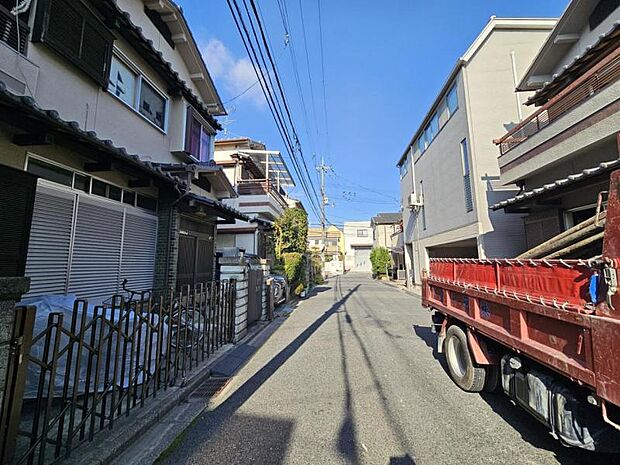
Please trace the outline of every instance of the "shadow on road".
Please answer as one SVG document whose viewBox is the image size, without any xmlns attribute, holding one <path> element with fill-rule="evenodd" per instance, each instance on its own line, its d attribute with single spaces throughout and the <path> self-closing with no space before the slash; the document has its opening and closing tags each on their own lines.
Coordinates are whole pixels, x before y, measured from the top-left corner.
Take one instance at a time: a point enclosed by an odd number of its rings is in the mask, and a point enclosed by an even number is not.
<svg viewBox="0 0 620 465">
<path fill-rule="evenodd" d="M 239 408 L 266 382 L 274 375 L 277 371 L 330 317 L 338 311 L 359 287 L 358 284 L 339 299 L 334 304 L 216 408 L 208 412 L 192 427 L 187 432 L 186 436 L 177 443 L 175 449 L 167 452 L 166 457 L 161 459 L 160 463 L 209 463 L 209 465 L 239 463 L 282 464 L 287 451 L 294 422 L 284 422 L 280 419 L 260 417 L 257 422 L 245 415 L 236 413 Z M 239 447 L 245 452 L 242 460 L 232 460 L 227 449 L 231 449 L 231 444 L 236 445 L 232 449 Z M 184 461 L 180 459 L 189 457 L 193 459 Z M 262 444 L 257 448 L 249 445 Z M 247 451 L 243 444 L 248 444 Z M 225 445 L 219 441 L 226 441 Z"/>
<path fill-rule="evenodd" d="M 409 451 L 413 450 L 408 437 L 388 401 L 391 396 L 386 391 L 380 380 L 367 348 L 354 325 L 354 321 L 347 309 L 346 304 L 342 304 L 342 309 L 338 313 L 343 314 L 347 327 L 351 332 L 361 351 L 365 364 L 368 369 L 383 410 L 394 437 L 402 451 Z M 343 420 L 339 436 L 339 445 L 346 444 L 347 448 L 340 447 L 340 451 L 350 463 L 356 465 L 360 463 L 351 398 L 351 391 L 347 363 L 347 355 L 344 342 L 344 329 L 341 322 L 341 318 L 337 319 L 341 352 L 343 377 L 345 382 L 345 393 L 346 397 L 345 410 L 345 416 Z M 407 453 L 400 457 L 390 457 L 388 464 L 405 465 L 415 465 L 413 458 Z M 334 293 L 336 298 L 342 295 L 339 280 L 334 287 Z M 381 322 L 375 319 L 382 330 L 386 331 Z"/>
<path fill-rule="evenodd" d="M 554 453 L 558 462 L 564 465 L 609 465 L 620 462 L 620 455 L 593 453 L 582 449 L 565 447 L 558 441 L 552 437 L 550 431 L 529 414 L 512 403 L 508 396 L 502 394 L 480 393 L 480 396 L 491 408 L 497 414 L 515 430 L 520 434 L 523 439 L 538 448 L 549 450 Z M 444 357 L 437 353 L 437 334 L 433 333 L 430 327 L 418 325 L 413 325 L 414 333 L 433 350 L 433 356 L 442 366 L 447 376 L 450 376 Z"/>
</svg>

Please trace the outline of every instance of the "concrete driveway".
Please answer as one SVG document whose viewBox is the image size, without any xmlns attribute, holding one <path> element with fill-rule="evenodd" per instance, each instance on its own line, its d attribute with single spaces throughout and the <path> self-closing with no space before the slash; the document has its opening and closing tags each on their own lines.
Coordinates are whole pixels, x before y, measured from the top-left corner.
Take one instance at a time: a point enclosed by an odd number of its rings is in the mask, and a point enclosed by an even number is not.
<svg viewBox="0 0 620 465">
<path fill-rule="evenodd" d="M 429 330 L 429 315 L 418 299 L 361 274 L 349 274 L 331 281 L 302 303 L 235 378 L 232 388 L 177 441 L 176 448 L 160 459 L 166 464 L 297 464 L 301 465 L 350 464 L 436 465 L 441 464 L 612 464 L 618 458 L 594 455 L 580 450 L 564 448 L 550 436 L 546 429 L 502 395 L 482 395 L 465 393 L 452 383 L 433 351 L 434 336 Z"/>
</svg>

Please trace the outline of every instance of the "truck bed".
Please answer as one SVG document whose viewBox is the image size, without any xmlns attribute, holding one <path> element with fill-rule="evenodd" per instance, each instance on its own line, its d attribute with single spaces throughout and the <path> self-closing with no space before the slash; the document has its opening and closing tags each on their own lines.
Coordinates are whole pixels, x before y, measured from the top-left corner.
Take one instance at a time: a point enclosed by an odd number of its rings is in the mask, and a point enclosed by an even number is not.
<svg viewBox="0 0 620 465">
<path fill-rule="evenodd" d="M 431 259 L 429 273 L 423 283 L 423 304 L 467 324 L 471 331 L 487 337 L 531 358 L 582 385 L 589 386 L 600 398 L 620 406 L 620 321 L 600 300 L 602 285 L 597 277 L 602 275 L 602 260 L 436 259 Z"/>
</svg>

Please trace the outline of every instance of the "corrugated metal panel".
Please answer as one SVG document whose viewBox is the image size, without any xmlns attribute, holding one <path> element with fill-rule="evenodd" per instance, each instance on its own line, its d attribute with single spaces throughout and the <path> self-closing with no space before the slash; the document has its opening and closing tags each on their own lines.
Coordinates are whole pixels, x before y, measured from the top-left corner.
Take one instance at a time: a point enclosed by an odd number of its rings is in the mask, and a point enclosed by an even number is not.
<svg viewBox="0 0 620 465">
<path fill-rule="evenodd" d="M 115 208 L 110 204 L 81 196 L 77 210 L 76 229 L 71 264 L 69 287 L 69 292 L 86 299 L 107 298 L 118 291 L 123 225 L 123 208 Z"/>
<path fill-rule="evenodd" d="M 157 234 L 157 217 L 153 215 L 143 215 L 137 214 L 127 211 L 125 221 L 125 229 L 123 241 L 121 272 L 120 279 L 128 279 L 128 288 L 135 290 L 147 290 L 153 287 Z"/>
<path fill-rule="evenodd" d="M 72 228 L 72 222 L 75 198 L 73 194 L 39 186 L 36 193 L 26 267 L 25 275 L 31 278 L 31 285 L 30 292 L 24 297 L 46 294 L 64 294 L 66 289 Z"/>
</svg>

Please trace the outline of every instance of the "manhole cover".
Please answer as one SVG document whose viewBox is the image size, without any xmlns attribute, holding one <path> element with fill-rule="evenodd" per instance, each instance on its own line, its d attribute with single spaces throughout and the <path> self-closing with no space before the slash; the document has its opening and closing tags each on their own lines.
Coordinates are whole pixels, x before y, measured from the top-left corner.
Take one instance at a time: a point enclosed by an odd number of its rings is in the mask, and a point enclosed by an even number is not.
<svg viewBox="0 0 620 465">
<path fill-rule="evenodd" d="M 231 378 L 227 377 L 211 377 L 198 387 L 191 393 L 190 398 L 211 398 L 217 396 L 226 386 L 230 382 Z"/>
</svg>

